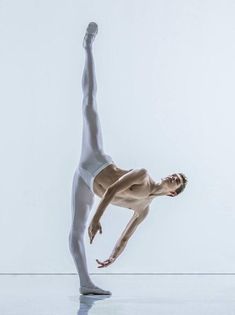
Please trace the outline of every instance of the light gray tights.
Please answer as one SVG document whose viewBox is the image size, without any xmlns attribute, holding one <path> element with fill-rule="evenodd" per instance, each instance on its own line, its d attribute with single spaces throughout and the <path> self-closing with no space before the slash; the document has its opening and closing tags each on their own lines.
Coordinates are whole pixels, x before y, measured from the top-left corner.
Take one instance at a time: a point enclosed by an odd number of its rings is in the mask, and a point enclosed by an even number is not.
<svg viewBox="0 0 235 315">
<path fill-rule="evenodd" d="M 69 247 L 79 275 L 80 283 L 80 292 L 83 294 L 111 294 L 111 292 L 103 290 L 94 285 L 89 275 L 87 265 L 84 241 L 84 234 L 86 231 L 87 221 L 95 199 L 94 194 L 83 180 L 79 173 L 79 169 L 77 168 L 73 177 L 72 192 L 72 222 L 69 237 Z M 82 104 L 83 124 L 81 155 L 79 165 L 84 162 L 85 162 L 88 157 L 95 152 L 103 153 L 103 144 L 101 127 L 97 111 L 96 99 L 95 99 L 97 88 L 94 63 L 92 52 L 92 44 L 95 37 L 94 35 L 90 35 L 86 38 L 89 42 L 82 43 L 85 50 L 85 65 L 82 78 L 83 100 Z M 97 23 L 96 25 L 90 25 L 93 27 L 97 27 Z"/>
</svg>

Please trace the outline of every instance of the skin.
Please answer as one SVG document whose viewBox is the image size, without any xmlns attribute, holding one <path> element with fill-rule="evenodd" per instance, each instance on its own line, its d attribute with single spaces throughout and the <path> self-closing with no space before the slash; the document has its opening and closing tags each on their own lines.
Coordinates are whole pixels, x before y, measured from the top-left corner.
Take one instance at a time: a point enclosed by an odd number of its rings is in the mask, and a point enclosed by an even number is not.
<svg viewBox="0 0 235 315">
<path fill-rule="evenodd" d="M 108 166 L 97 175 L 94 180 L 93 190 L 96 195 L 101 198 L 100 202 L 88 228 L 90 242 L 91 244 L 97 232 L 102 233 L 102 228 L 100 222 L 100 220 L 105 210 L 109 204 L 111 204 L 133 210 L 133 215 L 117 242 L 113 251 L 108 259 L 104 261 L 96 260 L 100 266 L 98 268 L 108 267 L 121 253 L 124 249 L 129 239 L 136 229 L 139 224 L 145 219 L 149 212 L 150 208 L 150 204 L 155 197 L 164 195 L 175 196 L 175 190 L 182 185 L 182 179 L 175 174 L 170 175 L 158 182 L 155 182 L 150 176 L 146 169 L 126 170 L 118 168 L 114 163 Z M 96 86 L 95 73 L 92 60 L 92 55 L 91 50 L 92 44 L 96 35 L 86 34 L 83 45 L 86 50 L 90 61 L 87 67 L 84 83 L 84 93 L 88 92 L 92 99 L 95 95 L 96 91 Z"/>
<path fill-rule="evenodd" d="M 133 211 L 133 215 L 116 244 L 113 251 L 108 259 L 103 261 L 96 259 L 100 269 L 108 266 L 114 262 L 124 249 L 129 239 L 136 229 L 139 224 L 145 219 L 149 212 L 151 203 L 153 199 L 159 196 L 176 196 L 175 190 L 183 184 L 183 178 L 178 174 L 171 174 L 157 182 L 153 180 L 146 169 L 126 170 L 118 168 L 115 164 L 109 165 L 96 176 L 93 187 L 96 195 L 101 198 L 101 200 L 88 228 L 88 233 L 91 245 L 97 232 L 102 233 L 102 228 L 100 223 L 100 219 L 108 205 L 110 204 L 126 208 Z"/>
</svg>

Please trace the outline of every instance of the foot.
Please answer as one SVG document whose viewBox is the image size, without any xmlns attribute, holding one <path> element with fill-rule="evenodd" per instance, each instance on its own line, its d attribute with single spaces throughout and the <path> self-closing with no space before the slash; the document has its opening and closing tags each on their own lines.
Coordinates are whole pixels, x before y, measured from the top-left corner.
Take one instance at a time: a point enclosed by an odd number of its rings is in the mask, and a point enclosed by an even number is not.
<svg viewBox="0 0 235 315">
<path fill-rule="evenodd" d="M 84 37 L 83 43 L 83 47 L 86 48 L 91 47 L 92 44 L 96 35 L 98 32 L 98 25 L 94 22 L 90 22 L 86 30 L 86 33 Z"/>
<path fill-rule="evenodd" d="M 112 293 L 110 291 L 104 290 L 94 285 L 95 286 L 88 286 L 90 287 L 82 286 L 80 288 L 80 293 L 84 295 L 111 295 Z"/>
</svg>

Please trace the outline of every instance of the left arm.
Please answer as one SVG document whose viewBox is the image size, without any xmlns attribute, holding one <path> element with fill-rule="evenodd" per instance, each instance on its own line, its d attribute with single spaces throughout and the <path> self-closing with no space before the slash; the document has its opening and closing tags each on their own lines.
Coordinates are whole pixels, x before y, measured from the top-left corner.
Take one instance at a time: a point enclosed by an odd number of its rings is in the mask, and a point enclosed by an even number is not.
<svg viewBox="0 0 235 315">
<path fill-rule="evenodd" d="M 92 219 L 88 229 L 89 239 L 90 237 L 90 242 L 91 244 L 98 230 L 102 233 L 102 229 L 100 224 L 99 221 L 104 212 L 108 205 L 112 200 L 115 194 L 126 189 L 132 185 L 135 184 L 141 183 L 143 180 L 147 175 L 147 170 L 143 168 L 141 169 L 137 169 L 130 172 L 122 176 L 115 182 L 110 186 L 108 188 L 105 192 Z"/>
<path fill-rule="evenodd" d="M 101 263 L 98 259 L 96 260 L 101 266 L 97 267 L 100 268 L 105 267 L 109 265 L 115 261 L 117 257 L 121 254 L 126 246 L 128 241 L 135 231 L 137 227 L 144 219 L 147 215 L 149 211 L 149 206 L 147 206 L 140 215 L 135 213 L 134 214 L 121 235 L 121 236 L 117 242 L 113 251 L 110 256 L 106 261 L 102 262 Z"/>
<path fill-rule="evenodd" d="M 132 185 L 141 183 L 146 178 L 147 174 L 147 170 L 143 168 L 141 169 L 135 169 L 120 177 L 118 180 L 108 187 L 103 196 L 97 209 L 93 219 L 97 222 L 99 221 L 101 216 L 102 216 L 104 211 L 108 205 L 112 200 L 115 194 L 128 188 Z"/>
<path fill-rule="evenodd" d="M 110 188 L 108 188 L 105 192 L 102 198 L 94 215 L 88 228 L 88 233 L 90 240 L 90 244 L 91 244 L 98 230 L 102 233 L 102 228 L 99 221 L 104 212 L 108 205 L 111 201 L 112 200 L 114 195 L 112 190 L 111 192 Z"/>
</svg>

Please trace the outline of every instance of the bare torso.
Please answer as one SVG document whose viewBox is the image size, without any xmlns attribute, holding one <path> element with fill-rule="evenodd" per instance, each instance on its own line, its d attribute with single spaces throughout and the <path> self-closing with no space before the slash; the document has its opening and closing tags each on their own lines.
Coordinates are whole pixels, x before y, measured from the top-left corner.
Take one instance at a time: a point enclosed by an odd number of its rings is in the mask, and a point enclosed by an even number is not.
<svg viewBox="0 0 235 315">
<path fill-rule="evenodd" d="M 116 193 L 111 202 L 111 204 L 118 206 L 127 208 L 139 213 L 139 214 L 151 203 L 152 199 L 149 195 L 150 195 L 150 182 L 151 178 L 149 176 L 140 184 L 135 184 L 131 186 L 127 189 L 118 193 Z M 95 177 L 93 185 L 93 189 L 96 195 L 102 198 L 107 188 L 125 174 L 132 170 L 126 170 L 118 168 L 115 164 L 111 164 L 106 167 Z"/>
</svg>

